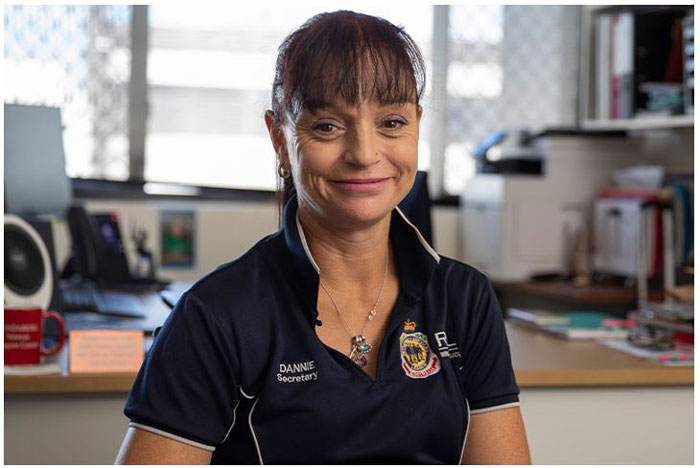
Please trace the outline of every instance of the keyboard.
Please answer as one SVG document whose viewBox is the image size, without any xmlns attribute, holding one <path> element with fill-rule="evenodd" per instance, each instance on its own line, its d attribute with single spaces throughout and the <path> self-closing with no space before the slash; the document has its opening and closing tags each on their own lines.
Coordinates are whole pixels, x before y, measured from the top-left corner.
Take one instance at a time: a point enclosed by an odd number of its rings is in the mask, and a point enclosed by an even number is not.
<svg viewBox="0 0 700 468">
<path fill-rule="evenodd" d="M 105 315 L 130 318 L 145 318 L 145 314 L 143 306 L 139 298 L 133 294 L 118 292 L 101 291 L 92 282 L 82 281 L 77 283 L 61 285 L 62 305 L 63 312 L 94 312 Z"/>
</svg>

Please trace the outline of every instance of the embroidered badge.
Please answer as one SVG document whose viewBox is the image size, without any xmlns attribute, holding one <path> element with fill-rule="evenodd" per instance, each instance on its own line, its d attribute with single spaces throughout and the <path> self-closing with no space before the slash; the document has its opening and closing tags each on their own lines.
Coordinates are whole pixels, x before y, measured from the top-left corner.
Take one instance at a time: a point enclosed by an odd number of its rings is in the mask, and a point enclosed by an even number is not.
<svg viewBox="0 0 700 468">
<path fill-rule="evenodd" d="M 426 335 L 415 330 L 416 326 L 415 322 L 408 320 L 404 323 L 404 330 L 400 337 L 400 348 L 402 364 L 403 369 L 408 377 L 416 379 L 420 379 L 428 377 L 440 371 L 440 362 L 437 356 L 432 352 Z"/>
</svg>

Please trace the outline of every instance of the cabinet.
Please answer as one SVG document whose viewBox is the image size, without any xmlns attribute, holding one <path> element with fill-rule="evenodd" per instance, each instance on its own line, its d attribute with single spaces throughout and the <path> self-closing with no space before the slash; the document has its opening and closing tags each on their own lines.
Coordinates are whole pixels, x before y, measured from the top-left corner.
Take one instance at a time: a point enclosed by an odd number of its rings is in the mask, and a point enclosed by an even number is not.
<svg viewBox="0 0 700 468">
<path fill-rule="evenodd" d="M 579 95 L 580 122 L 584 128 L 603 129 L 641 130 L 658 128 L 693 127 L 694 53 L 693 5 L 644 6 L 626 5 L 615 6 L 593 5 L 583 7 L 581 38 L 581 75 Z"/>
</svg>

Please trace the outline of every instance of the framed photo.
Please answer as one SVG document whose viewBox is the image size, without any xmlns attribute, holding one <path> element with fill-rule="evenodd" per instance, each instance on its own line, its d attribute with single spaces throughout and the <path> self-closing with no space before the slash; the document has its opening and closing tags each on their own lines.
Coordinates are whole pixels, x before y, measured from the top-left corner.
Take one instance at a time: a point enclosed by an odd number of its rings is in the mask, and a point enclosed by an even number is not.
<svg viewBox="0 0 700 468">
<path fill-rule="evenodd" d="M 195 264 L 195 211 L 161 211 L 161 268 L 193 268 Z"/>
</svg>

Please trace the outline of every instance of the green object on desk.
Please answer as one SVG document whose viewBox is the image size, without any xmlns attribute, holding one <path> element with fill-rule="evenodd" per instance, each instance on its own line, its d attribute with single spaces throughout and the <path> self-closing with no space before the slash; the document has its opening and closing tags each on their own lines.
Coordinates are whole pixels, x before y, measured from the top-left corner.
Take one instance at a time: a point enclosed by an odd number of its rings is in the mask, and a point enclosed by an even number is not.
<svg viewBox="0 0 700 468">
<path fill-rule="evenodd" d="M 615 320 L 619 318 L 608 314 L 597 312 L 578 311 L 576 312 L 569 312 L 561 314 L 571 319 L 569 326 L 568 325 L 563 328 L 582 329 L 602 328 L 603 321 L 610 319 Z"/>
<path fill-rule="evenodd" d="M 561 313 L 564 316 L 570 318 L 571 321 L 569 325 L 555 325 L 544 327 L 542 329 L 568 339 L 624 339 L 627 335 L 627 331 L 620 328 L 606 328 L 601 324 L 608 319 L 617 319 L 618 317 L 603 313 L 597 312 L 578 311 L 574 312 Z"/>
</svg>

